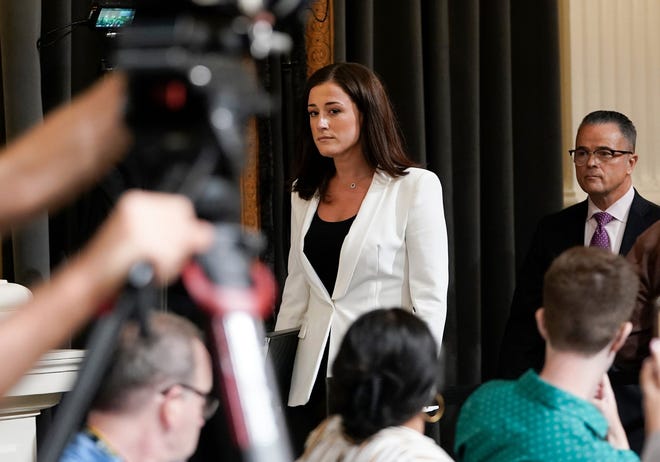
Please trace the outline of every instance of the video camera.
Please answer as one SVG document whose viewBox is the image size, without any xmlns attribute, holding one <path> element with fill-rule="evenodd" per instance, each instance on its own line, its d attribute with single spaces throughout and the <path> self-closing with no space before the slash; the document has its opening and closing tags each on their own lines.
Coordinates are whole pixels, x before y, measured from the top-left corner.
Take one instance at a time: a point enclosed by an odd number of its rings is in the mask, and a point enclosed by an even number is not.
<svg viewBox="0 0 660 462">
<path fill-rule="evenodd" d="M 152 177 L 164 176 L 168 184 L 181 182 L 174 170 L 184 170 L 202 153 L 214 152 L 218 158 L 214 168 L 223 178 L 238 179 L 245 157 L 245 125 L 250 116 L 268 114 L 271 109 L 270 98 L 259 88 L 254 70 L 254 60 L 264 58 L 273 53 L 285 53 L 291 48 L 291 39 L 285 34 L 275 31 L 273 27 L 279 16 L 293 14 L 299 11 L 301 1 L 221 0 L 145 0 L 137 4 L 130 27 L 122 27 L 116 37 L 112 59 L 116 66 L 128 74 L 129 86 L 127 120 L 135 135 L 137 156 Z M 134 4 L 117 0 L 97 6 L 98 18 L 129 18 Z M 124 19 L 106 19 L 100 23 L 118 22 Z M 148 185 L 161 190 L 160 185 Z"/>
</svg>

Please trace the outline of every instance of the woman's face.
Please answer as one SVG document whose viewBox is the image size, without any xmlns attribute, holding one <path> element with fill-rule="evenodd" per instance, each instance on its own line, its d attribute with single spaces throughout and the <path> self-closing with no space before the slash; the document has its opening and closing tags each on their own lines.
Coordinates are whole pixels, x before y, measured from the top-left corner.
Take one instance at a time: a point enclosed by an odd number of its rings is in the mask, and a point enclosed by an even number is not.
<svg viewBox="0 0 660 462">
<path fill-rule="evenodd" d="M 310 91 L 308 99 L 308 110 L 311 133 L 317 148 L 321 155 L 335 159 L 346 157 L 356 154 L 362 155 L 360 143 L 360 130 L 362 117 L 355 104 L 340 86 L 332 82 L 326 82 L 313 87 Z"/>
</svg>

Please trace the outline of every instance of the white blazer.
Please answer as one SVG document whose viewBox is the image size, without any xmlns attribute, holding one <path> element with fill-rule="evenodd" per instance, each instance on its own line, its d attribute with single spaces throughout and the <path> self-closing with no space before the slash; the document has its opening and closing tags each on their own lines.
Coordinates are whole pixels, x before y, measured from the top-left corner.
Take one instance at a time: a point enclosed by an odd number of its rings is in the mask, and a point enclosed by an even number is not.
<svg viewBox="0 0 660 462">
<path fill-rule="evenodd" d="M 408 168 L 408 175 L 393 178 L 378 169 L 374 175 L 373 180 L 341 248 L 337 277 L 333 293 L 329 294 L 304 253 L 304 239 L 317 209 L 319 199 L 317 195 L 310 200 L 303 200 L 294 192 L 291 197 L 291 244 L 288 262 L 288 273 L 275 329 L 279 330 L 301 326 L 293 372 L 288 404 L 294 407 L 308 402 L 328 338 L 330 338 L 328 368 L 328 375 L 344 334 L 352 322 L 364 313 L 377 308 L 403 307 L 417 314 L 426 322 L 440 347 L 446 318 L 446 298 L 448 282 L 448 250 L 441 184 L 435 173 L 419 168 Z"/>
</svg>

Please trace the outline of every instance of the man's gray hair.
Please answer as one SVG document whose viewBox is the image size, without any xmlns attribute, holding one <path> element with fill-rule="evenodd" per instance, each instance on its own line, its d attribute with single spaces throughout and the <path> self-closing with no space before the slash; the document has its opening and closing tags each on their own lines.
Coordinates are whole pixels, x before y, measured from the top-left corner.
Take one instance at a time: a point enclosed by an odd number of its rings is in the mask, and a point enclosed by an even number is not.
<svg viewBox="0 0 660 462">
<path fill-rule="evenodd" d="M 580 128 L 586 125 L 596 125 L 608 123 L 613 123 L 617 125 L 621 133 L 630 144 L 633 151 L 635 150 L 637 133 L 633 122 L 625 115 L 617 111 L 605 110 L 598 110 L 590 113 L 585 116 L 580 124 Z"/>
<path fill-rule="evenodd" d="M 178 383 L 190 383 L 196 367 L 193 349 L 193 340 L 203 341 L 202 335 L 198 328 L 186 319 L 176 315 L 162 312 L 152 312 L 149 317 L 149 336 L 143 336 L 136 321 L 129 323 L 123 328 L 109 369 L 106 373 L 93 404 L 92 408 L 100 410 L 119 410 L 139 406 L 140 396 L 145 392 L 152 392 L 158 387 L 165 387 Z"/>
</svg>

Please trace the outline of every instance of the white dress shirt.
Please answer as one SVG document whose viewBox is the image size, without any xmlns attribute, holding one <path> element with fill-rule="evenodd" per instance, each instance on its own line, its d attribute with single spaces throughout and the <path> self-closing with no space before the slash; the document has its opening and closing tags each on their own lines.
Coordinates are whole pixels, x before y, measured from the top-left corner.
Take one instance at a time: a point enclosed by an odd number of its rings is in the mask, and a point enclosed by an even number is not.
<svg viewBox="0 0 660 462">
<path fill-rule="evenodd" d="M 597 227 L 597 223 L 593 215 L 599 212 L 606 212 L 615 218 L 606 225 L 605 229 L 609 237 L 612 253 L 619 253 L 619 252 L 629 213 L 634 196 L 634 188 L 631 186 L 627 192 L 622 197 L 606 210 L 600 210 L 589 197 L 588 202 L 588 211 L 585 226 L 584 245 L 589 246 L 593 235 Z"/>
</svg>

